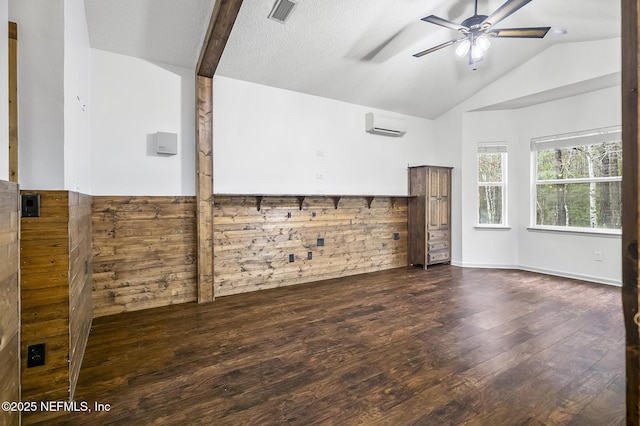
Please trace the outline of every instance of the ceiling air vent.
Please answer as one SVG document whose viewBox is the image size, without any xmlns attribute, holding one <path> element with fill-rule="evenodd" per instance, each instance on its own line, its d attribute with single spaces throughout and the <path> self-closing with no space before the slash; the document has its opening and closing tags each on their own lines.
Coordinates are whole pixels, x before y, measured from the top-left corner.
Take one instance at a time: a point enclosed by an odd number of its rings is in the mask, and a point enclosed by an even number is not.
<svg viewBox="0 0 640 426">
<path fill-rule="evenodd" d="M 296 2 L 289 0 L 277 0 L 275 5 L 269 16 L 269 19 L 285 24 L 297 4 Z"/>
</svg>

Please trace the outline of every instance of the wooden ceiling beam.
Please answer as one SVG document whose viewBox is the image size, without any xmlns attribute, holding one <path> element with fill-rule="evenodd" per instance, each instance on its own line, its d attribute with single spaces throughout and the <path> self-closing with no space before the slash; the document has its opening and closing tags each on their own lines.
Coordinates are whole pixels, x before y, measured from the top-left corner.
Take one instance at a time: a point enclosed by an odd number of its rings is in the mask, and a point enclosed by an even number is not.
<svg viewBox="0 0 640 426">
<path fill-rule="evenodd" d="M 242 0 L 217 0 L 212 13 L 212 17 L 210 23 L 201 52 L 197 67 L 197 75 L 212 78 L 216 70 L 239 11 L 242 4 Z"/>
</svg>

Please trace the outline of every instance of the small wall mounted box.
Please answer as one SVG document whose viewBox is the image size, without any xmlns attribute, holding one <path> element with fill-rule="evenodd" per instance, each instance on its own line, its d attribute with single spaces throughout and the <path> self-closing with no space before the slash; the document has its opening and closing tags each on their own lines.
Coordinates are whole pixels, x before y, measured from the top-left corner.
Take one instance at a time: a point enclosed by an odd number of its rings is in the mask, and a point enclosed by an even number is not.
<svg viewBox="0 0 640 426">
<path fill-rule="evenodd" d="M 40 194 L 25 194 L 21 196 L 21 217 L 40 217 Z"/>
<path fill-rule="evenodd" d="M 156 132 L 156 153 L 164 155 L 177 155 L 177 133 Z"/>
</svg>

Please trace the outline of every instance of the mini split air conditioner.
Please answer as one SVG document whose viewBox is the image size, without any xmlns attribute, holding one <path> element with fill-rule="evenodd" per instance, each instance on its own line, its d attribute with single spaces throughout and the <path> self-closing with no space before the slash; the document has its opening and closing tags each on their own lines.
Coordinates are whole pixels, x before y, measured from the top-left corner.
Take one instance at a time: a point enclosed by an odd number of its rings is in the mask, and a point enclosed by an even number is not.
<svg viewBox="0 0 640 426">
<path fill-rule="evenodd" d="M 392 117 L 371 113 L 366 113 L 365 118 L 366 132 L 374 134 L 396 137 L 401 137 L 406 133 L 407 129 L 406 121 L 404 119 Z"/>
</svg>

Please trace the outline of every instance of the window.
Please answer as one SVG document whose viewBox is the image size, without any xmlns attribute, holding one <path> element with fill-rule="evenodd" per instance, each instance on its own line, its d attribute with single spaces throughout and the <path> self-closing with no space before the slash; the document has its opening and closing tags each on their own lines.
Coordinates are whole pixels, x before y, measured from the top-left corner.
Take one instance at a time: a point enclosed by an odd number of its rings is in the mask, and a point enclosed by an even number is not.
<svg viewBox="0 0 640 426">
<path fill-rule="evenodd" d="M 498 144 L 480 143 L 478 146 L 478 224 L 482 226 L 506 226 L 506 178 L 507 156 L 507 146 L 504 144 Z"/>
<path fill-rule="evenodd" d="M 533 200 L 535 204 L 535 225 L 570 228 L 611 229 L 621 229 L 622 144 L 620 126 L 606 128 L 576 133 L 533 139 L 531 145 L 534 158 L 535 183 L 533 187 Z"/>
</svg>

